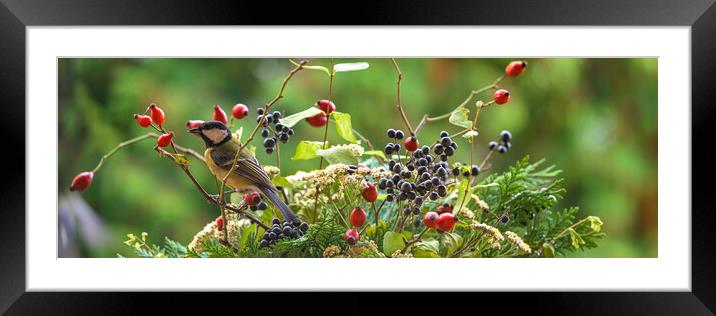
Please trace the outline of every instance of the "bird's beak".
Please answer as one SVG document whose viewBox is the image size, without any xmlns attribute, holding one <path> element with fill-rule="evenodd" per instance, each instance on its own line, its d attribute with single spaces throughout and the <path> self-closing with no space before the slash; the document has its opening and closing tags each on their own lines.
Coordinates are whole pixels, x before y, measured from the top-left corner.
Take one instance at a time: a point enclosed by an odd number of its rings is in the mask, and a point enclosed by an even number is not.
<svg viewBox="0 0 716 316">
<path fill-rule="evenodd" d="M 191 128 L 193 129 L 189 129 L 188 132 L 196 135 L 200 134 L 200 129 L 198 128 Z"/>
</svg>

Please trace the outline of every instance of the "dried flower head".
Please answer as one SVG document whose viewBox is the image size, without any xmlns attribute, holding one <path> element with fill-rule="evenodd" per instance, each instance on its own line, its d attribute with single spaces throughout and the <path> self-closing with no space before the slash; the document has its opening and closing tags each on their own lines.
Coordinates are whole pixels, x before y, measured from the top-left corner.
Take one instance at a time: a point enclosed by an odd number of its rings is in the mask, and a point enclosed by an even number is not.
<svg viewBox="0 0 716 316">
<path fill-rule="evenodd" d="M 518 235 L 513 232 L 509 231 L 505 231 L 505 235 L 507 235 L 507 239 L 513 244 L 521 251 L 525 253 L 531 253 L 531 247 L 521 239 Z"/>
<path fill-rule="evenodd" d="M 505 239 L 501 232 L 496 228 L 487 224 L 476 222 L 478 221 L 473 221 L 471 227 L 477 231 L 484 233 L 487 237 L 492 248 L 498 249 L 501 247 L 500 245 Z"/>
<path fill-rule="evenodd" d="M 334 258 L 339 255 L 340 255 L 341 251 L 340 247 L 339 247 L 335 245 L 331 245 L 324 249 L 323 256 L 325 258 Z"/>
</svg>

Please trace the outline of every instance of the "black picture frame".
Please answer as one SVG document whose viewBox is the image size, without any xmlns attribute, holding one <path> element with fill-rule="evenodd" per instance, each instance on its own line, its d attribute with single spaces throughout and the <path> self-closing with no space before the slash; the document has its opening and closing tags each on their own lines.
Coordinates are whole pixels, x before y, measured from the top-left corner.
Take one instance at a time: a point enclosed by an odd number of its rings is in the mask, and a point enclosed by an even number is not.
<svg viewBox="0 0 716 316">
<path fill-rule="evenodd" d="M 260 1 L 223 4 L 208 1 L 170 0 L 153 1 L 119 0 L 95 1 L 0 0 L 0 110 L 3 120 L 0 128 L 7 160 L 3 167 L 0 193 L 4 205 L 0 211 L 0 310 L 12 314 L 62 314 L 135 313 L 139 311 L 137 305 L 161 300 L 152 295 L 125 293 L 46 293 L 25 291 L 25 226 L 32 224 L 25 221 L 26 189 L 25 170 L 33 167 L 26 164 L 24 130 L 37 127 L 25 115 L 25 52 L 26 26 L 103 25 L 219 25 L 308 24 L 347 25 L 369 24 L 384 25 L 577 25 L 691 26 L 692 95 L 692 166 L 692 201 L 683 201 L 684 207 L 692 206 L 692 245 L 691 292 L 553 293 L 514 293 L 480 294 L 479 299 L 489 300 L 491 306 L 509 306 L 509 311 L 544 312 L 551 314 L 626 314 L 711 315 L 716 309 L 716 277 L 714 255 L 716 244 L 715 213 L 707 198 L 710 190 L 709 179 L 714 173 L 714 164 L 706 152 L 713 129 L 706 129 L 716 118 L 716 93 L 712 79 L 716 78 L 716 64 L 713 53 L 716 49 L 716 7 L 713 0 L 616 0 L 585 2 L 552 0 L 534 1 L 425 1 L 366 3 L 356 4 L 351 10 L 338 8 L 349 4 L 325 3 L 321 4 L 265 2 Z M 327 303 L 331 300 L 323 294 L 293 293 L 284 297 L 282 302 L 295 301 L 290 304 L 303 304 L 307 301 Z M 186 311 L 185 294 L 174 293 L 171 298 L 177 305 L 161 304 L 165 308 Z M 364 295 L 356 294 L 347 299 L 341 299 L 344 311 L 359 307 Z M 238 294 L 227 300 L 231 306 L 239 296 L 242 301 L 276 297 L 266 295 L 248 298 L 246 294 Z M 222 301 L 216 293 L 206 293 L 194 300 L 205 302 Z M 405 308 L 404 303 L 380 308 Z M 418 308 L 426 311 L 431 308 L 421 304 Z M 297 9 L 307 13 L 296 15 Z"/>
</svg>

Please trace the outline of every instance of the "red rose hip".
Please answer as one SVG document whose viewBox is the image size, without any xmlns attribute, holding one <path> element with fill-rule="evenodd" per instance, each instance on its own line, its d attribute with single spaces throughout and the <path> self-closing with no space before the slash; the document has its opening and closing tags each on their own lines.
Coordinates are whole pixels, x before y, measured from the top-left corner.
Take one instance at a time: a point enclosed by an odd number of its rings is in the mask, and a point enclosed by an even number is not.
<svg viewBox="0 0 716 316">
<path fill-rule="evenodd" d="M 226 124 L 228 120 L 227 115 L 221 107 L 217 105 L 214 106 L 214 107 L 212 119 L 218 121 L 223 122 L 221 123 Z"/>
<path fill-rule="evenodd" d="M 233 106 L 232 111 L 232 116 L 236 119 L 240 119 L 244 118 L 248 114 L 249 110 L 247 106 L 243 104 L 237 104 Z"/>
<path fill-rule="evenodd" d="M 526 69 L 527 63 L 523 61 L 511 61 L 506 67 L 505 71 L 505 75 L 509 77 L 516 77 L 522 74 Z"/>
<path fill-rule="evenodd" d="M 157 141 L 157 145 L 161 147 L 167 147 L 171 142 L 174 134 L 172 133 L 167 133 L 169 134 L 164 134 L 158 137 Z"/>
<path fill-rule="evenodd" d="M 324 113 L 329 114 L 335 111 L 336 109 L 335 104 L 332 102 L 328 100 L 319 100 L 316 105 L 319 109 L 321 109 Z"/>
<path fill-rule="evenodd" d="M 350 229 L 346 231 L 343 237 L 343 238 L 348 244 L 352 245 L 356 243 L 359 239 L 359 234 L 357 230 L 355 229 Z"/>
<path fill-rule="evenodd" d="M 373 202 L 377 199 L 378 195 L 378 193 L 377 189 L 373 183 L 368 182 L 366 186 L 363 190 L 362 195 L 365 200 L 369 202 Z"/>
<path fill-rule="evenodd" d="M 151 125 L 152 121 L 152 118 L 148 116 L 135 114 L 134 117 L 137 121 L 141 127 L 145 128 Z"/>
<path fill-rule="evenodd" d="M 314 116 L 306 119 L 306 120 L 309 124 L 310 125 L 314 127 L 321 127 L 326 125 L 328 120 L 326 116 L 323 114 L 318 114 Z"/>
<path fill-rule="evenodd" d="M 243 195 L 243 197 L 245 204 L 250 206 L 257 205 L 260 201 L 261 200 L 260 195 L 256 192 L 252 193 Z"/>
<path fill-rule="evenodd" d="M 355 207 L 350 214 L 350 221 L 353 226 L 358 227 L 362 226 L 364 223 L 366 219 L 366 213 L 362 208 L 358 207 Z"/>
<path fill-rule="evenodd" d="M 443 213 L 439 215 L 437 222 L 437 227 L 442 231 L 448 231 L 452 230 L 457 222 L 457 217 L 451 213 Z"/>
<path fill-rule="evenodd" d="M 429 228 L 433 228 L 437 226 L 439 215 L 435 212 L 428 212 L 424 215 L 423 219 L 423 223 Z"/>
<path fill-rule="evenodd" d="M 510 95 L 509 91 L 508 91 L 504 89 L 500 89 L 496 91 L 495 92 L 493 98 L 494 102 L 499 105 L 505 104 L 509 101 Z"/>
<path fill-rule="evenodd" d="M 223 218 L 224 217 L 220 216 L 216 218 L 216 223 L 218 232 L 223 230 Z"/>
<path fill-rule="evenodd" d="M 93 178 L 93 172 L 82 172 L 75 177 L 71 183 L 70 187 L 70 191 L 82 191 L 84 190 L 91 185 Z"/>
<path fill-rule="evenodd" d="M 163 110 L 156 105 L 157 104 L 151 103 L 149 109 L 150 107 L 150 113 L 152 121 L 158 125 L 162 125 L 165 119 L 165 116 Z"/>
<path fill-rule="evenodd" d="M 409 151 L 411 152 L 415 152 L 419 146 L 419 142 L 416 137 L 410 136 L 404 141 L 405 148 Z"/>
<path fill-rule="evenodd" d="M 437 212 L 438 214 L 447 213 L 452 213 L 453 211 L 452 205 L 445 203 L 447 204 L 443 204 L 437 207 L 438 212 Z"/>
<path fill-rule="evenodd" d="M 191 129 L 199 127 L 200 125 L 204 123 L 204 121 L 200 120 L 190 120 L 186 122 L 186 126 Z"/>
</svg>

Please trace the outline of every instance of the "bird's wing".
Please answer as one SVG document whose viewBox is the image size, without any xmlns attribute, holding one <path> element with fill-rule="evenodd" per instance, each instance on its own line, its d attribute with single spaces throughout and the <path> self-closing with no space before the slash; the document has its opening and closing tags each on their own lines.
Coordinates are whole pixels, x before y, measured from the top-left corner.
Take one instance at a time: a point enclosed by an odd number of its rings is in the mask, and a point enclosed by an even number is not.
<svg viewBox="0 0 716 316">
<path fill-rule="evenodd" d="M 270 188 L 274 187 L 270 179 L 257 160 L 253 157 L 249 158 L 243 157 L 239 157 L 234 173 L 246 178 L 254 184 L 258 186 L 265 186 Z M 236 153 L 228 152 L 222 152 L 215 150 L 211 152 L 211 156 L 216 164 L 220 167 L 226 170 L 230 170 Z"/>
</svg>

